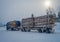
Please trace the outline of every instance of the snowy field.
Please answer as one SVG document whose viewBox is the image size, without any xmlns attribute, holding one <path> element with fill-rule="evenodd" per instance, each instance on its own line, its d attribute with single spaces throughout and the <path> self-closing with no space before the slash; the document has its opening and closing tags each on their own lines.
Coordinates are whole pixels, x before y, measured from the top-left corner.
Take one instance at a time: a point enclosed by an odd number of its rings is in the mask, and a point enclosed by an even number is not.
<svg viewBox="0 0 60 42">
<path fill-rule="evenodd" d="M 0 27 L 0 42 L 60 42 L 60 23 L 56 23 L 56 26 L 53 28 L 55 28 L 55 32 L 50 34 L 46 33 L 42 33 L 34 32 L 27 32 L 15 31 L 8 31 L 7 32 L 6 27 Z"/>
</svg>

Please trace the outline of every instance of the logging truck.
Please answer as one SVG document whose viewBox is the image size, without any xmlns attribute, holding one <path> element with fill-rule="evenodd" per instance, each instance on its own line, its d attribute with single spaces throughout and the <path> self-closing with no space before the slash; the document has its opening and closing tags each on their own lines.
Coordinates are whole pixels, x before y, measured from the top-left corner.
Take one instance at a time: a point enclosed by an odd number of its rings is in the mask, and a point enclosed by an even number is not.
<svg viewBox="0 0 60 42">
<path fill-rule="evenodd" d="M 21 31 L 28 32 L 26 31 L 30 32 L 32 30 L 37 30 L 37 31 L 42 33 L 43 32 L 50 33 L 54 31 L 53 26 L 54 28 L 55 21 L 54 17 L 55 19 L 55 14 L 51 14 L 47 15 L 49 14 L 42 16 L 34 17 L 33 13 L 32 16 L 32 17 L 27 18 L 23 18 L 22 21 L 22 25 L 21 23 L 22 26 Z"/>
</svg>

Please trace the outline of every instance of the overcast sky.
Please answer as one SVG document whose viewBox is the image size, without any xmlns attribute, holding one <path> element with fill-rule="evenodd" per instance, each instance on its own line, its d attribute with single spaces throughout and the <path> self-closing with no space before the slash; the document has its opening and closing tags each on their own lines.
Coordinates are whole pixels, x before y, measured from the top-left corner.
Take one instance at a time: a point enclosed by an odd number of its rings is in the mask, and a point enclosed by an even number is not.
<svg viewBox="0 0 60 42">
<path fill-rule="evenodd" d="M 39 16 L 47 14 L 45 13 L 46 11 L 45 12 L 46 8 L 44 4 L 44 1 L 46 0 L 0 0 L 0 23 L 5 23 L 12 20 L 21 20 L 22 18 L 26 18 L 31 16 L 32 12 L 35 16 Z M 59 12 L 60 0 L 51 0 L 52 4 L 52 6 L 57 14 L 58 10 Z"/>
</svg>

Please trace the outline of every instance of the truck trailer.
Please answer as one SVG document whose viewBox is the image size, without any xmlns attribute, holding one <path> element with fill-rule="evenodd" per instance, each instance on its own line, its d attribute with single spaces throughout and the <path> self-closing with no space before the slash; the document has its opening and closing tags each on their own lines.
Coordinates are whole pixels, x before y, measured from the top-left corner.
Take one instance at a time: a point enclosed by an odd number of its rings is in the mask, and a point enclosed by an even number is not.
<svg viewBox="0 0 60 42">
<path fill-rule="evenodd" d="M 50 33 L 54 31 L 53 26 L 54 28 L 55 21 L 54 17 L 55 19 L 55 14 L 51 14 L 47 15 L 49 14 L 42 16 L 34 17 L 33 13 L 32 16 L 28 18 L 24 18 L 23 17 L 22 22 L 21 26 L 22 25 L 21 31 L 28 32 L 26 31 L 30 32 L 32 30 L 36 30 L 41 33 L 43 32 Z"/>
</svg>

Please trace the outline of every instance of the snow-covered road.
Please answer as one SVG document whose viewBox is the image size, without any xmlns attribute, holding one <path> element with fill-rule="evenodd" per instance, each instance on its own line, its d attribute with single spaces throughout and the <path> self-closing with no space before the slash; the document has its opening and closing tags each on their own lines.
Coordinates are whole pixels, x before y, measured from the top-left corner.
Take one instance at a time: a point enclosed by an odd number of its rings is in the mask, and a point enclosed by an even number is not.
<svg viewBox="0 0 60 42">
<path fill-rule="evenodd" d="M 55 26 L 55 32 L 50 34 L 44 33 L 32 32 L 27 32 L 15 31 L 6 31 L 6 28 L 4 27 L 0 27 L 0 42 L 60 42 L 60 23 L 56 23 L 58 24 Z"/>
</svg>

